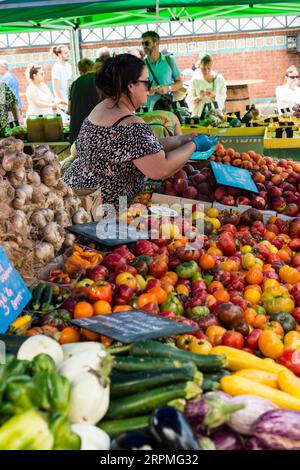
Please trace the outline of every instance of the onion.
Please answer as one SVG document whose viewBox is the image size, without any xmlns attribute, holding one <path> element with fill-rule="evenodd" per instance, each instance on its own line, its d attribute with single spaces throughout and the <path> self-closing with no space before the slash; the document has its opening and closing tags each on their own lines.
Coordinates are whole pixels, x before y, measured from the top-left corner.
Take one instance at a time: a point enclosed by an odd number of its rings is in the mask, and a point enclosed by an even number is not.
<svg viewBox="0 0 300 470">
<path fill-rule="evenodd" d="M 229 423 L 230 428 L 239 433 L 246 435 L 252 435 L 251 430 L 252 425 L 260 416 L 266 412 L 277 408 L 278 407 L 266 399 L 250 395 L 241 395 L 235 397 L 231 399 L 230 403 L 235 404 L 244 404 L 245 408 L 235 412 L 230 416 Z"/>
</svg>

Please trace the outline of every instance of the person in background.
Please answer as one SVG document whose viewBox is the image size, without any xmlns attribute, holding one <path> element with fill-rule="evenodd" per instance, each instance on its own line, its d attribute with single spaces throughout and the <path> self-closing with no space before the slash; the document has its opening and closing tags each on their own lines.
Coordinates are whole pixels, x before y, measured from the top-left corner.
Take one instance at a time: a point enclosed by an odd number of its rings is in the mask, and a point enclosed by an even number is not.
<svg viewBox="0 0 300 470">
<path fill-rule="evenodd" d="M 4 82 L 0 82 L 0 136 L 4 136 L 9 129 L 9 123 L 11 119 L 10 113 L 11 115 L 12 113 L 14 121 L 18 120 L 18 102 L 16 97 L 11 88 Z"/>
<path fill-rule="evenodd" d="M 94 62 L 91 59 L 87 58 L 82 58 L 77 64 L 80 76 L 92 71 L 94 66 Z"/>
<path fill-rule="evenodd" d="M 152 110 L 155 102 L 159 100 L 162 95 L 170 94 L 181 89 L 183 85 L 183 82 L 177 65 L 173 57 L 164 55 L 159 51 L 160 37 L 155 31 L 149 31 L 142 34 L 142 44 L 146 56 L 145 63 L 147 67 L 152 84 L 147 103 L 149 110 Z"/>
<path fill-rule="evenodd" d="M 60 45 L 58 46 L 54 46 L 51 50 L 58 60 L 52 67 L 52 84 L 54 96 L 56 100 L 60 106 L 64 106 L 64 110 L 60 110 L 60 113 L 64 121 L 68 121 L 68 116 L 65 112 L 67 108 L 68 104 L 68 91 L 69 83 L 72 78 L 72 68 L 69 62 L 70 56 L 70 51 L 67 45 Z"/>
<path fill-rule="evenodd" d="M 293 65 L 286 70 L 285 77 L 285 84 L 276 88 L 276 93 L 278 112 L 283 113 L 285 109 L 289 108 L 291 111 L 294 105 L 300 104 L 300 96 L 299 77 L 299 73 L 296 67 Z"/>
<path fill-rule="evenodd" d="M 26 115 L 26 119 L 31 115 L 46 115 L 53 114 L 53 112 L 56 108 L 56 102 L 54 96 L 46 84 L 44 78 L 45 77 L 43 68 L 39 66 L 32 65 L 27 68 L 25 75 L 29 82 L 29 84 L 26 90 L 26 96 L 28 104 Z"/>
<path fill-rule="evenodd" d="M 155 103 L 153 110 L 142 115 L 142 117 L 149 126 L 152 131 L 157 138 L 161 138 L 171 136 L 182 135 L 181 125 L 179 119 L 173 111 L 171 98 L 164 96 Z"/>
<path fill-rule="evenodd" d="M 157 140 L 143 119 L 134 115 L 135 111 L 146 103 L 151 84 L 147 68 L 142 60 L 130 54 L 120 54 L 105 61 L 102 68 L 96 75 L 96 86 L 103 91 L 107 98 L 97 105 L 85 120 L 75 143 L 78 157 L 64 175 L 63 180 L 76 190 L 87 189 L 94 191 L 100 188 L 104 204 L 110 204 L 118 208 L 120 196 L 126 196 L 129 203 L 143 188 L 145 176 L 157 180 L 164 179 L 173 174 L 183 166 L 195 150 L 199 149 L 207 139 L 205 135 L 189 134 L 168 138 L 161 141 Z"/>
<path fill-rule="evenodd" d="M 141 49 L 133 49 L 129 51 L 129 53 L 143 60 L 145 59 L 145 54 L 143 50 Z"/>
<path fill-rule="evenodd" d="M 107 48 L 102 48 L 98 50 L 100 54 L 95 61 L 93 70 L 82 75 L 73 82 L 70 89 L 69 100 L 70 127 L 69 140 L 71 144 L 75 141 L 79 133 L 82 124 L 84 120 L 90 113 L 94 107 L 98 104 L 101 99 L 101 95 L 96 88 L 95 79 L 95 74 L 96 70 L 100 69 L 104 61 L 110 57 L 110 50 Z"/>
<path fill-rule="evenodd" d="M 0 61 L 0 81 L 4 82 L 11 88 L 15 95 L 18 101 L 18 108 L 21 113 L 22 105 L 19 93 L 19 84 L 16 76 L 10 71 L 9 70 L 8 65 L 5 61 Z"/>
<path fill-rule="evenodd" d="M 213 61 L 211 56 L 206 53 L 203 57 L 201 53 L 197 64 L 198 68 L 191 79 L 189 86 L 187 97 L 187 102 L 189 110 L 193 116 L 201 117 L 205 107 L 209 103 L 217 102 L 219 110 L 223 111 L 226 99 L 227 90 L 224 78 L 221 74 L 213 70 Z"/>
</svg>

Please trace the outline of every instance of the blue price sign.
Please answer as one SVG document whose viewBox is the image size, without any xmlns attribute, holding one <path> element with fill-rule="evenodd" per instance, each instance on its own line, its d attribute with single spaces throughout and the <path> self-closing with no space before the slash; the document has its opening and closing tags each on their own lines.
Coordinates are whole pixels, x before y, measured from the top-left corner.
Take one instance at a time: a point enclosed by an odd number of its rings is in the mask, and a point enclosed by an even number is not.
<svg viewBox="0 0 300 470">
<path fill-rule="evenodd" d="M 210 162 L 213 171 L 216 179 L 217 183 L 221 185 L 229 186 L 238 188 L 257 193 L 259 192 L 254 181 L 253 180 L 251 175 L 248 170 L 242 169 L 236 167 L 214 162 Z"/>
<path fill-rule="evenodd" d="M 31 298 L 31 294 L 21 277 L 12 264 L 2 247 L 0 247 L 0 333 L 5 333 L 9 327 L 9 326 L 17 317 L 20 314 Z"/>
</svg>

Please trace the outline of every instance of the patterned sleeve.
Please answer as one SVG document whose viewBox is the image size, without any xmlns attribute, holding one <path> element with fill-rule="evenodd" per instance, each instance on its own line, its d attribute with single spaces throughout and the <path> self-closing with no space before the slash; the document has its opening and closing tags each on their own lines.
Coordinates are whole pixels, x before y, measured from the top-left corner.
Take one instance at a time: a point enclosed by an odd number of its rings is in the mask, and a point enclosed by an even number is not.
<svg viewBox="0 0 300 470">
<path fill-rule="evenodd" d="M 156 137 L 154 135 L 150 129 L 147 124 L 139 124 L 135 123 L 130 125 L 129 124 L 130 128 L 123 137 L 127 139 L 123 143 L 122 151 L 123 155 L 122 161 L 128 161 L 140 158 L 149 155 L 157 153 L 163 149 L 163 147 Z"/>
<path fill-rule="evenodd" d="M 6 105 L 7 109 L 11 109 L 16 103 L 17 105 L 17 98 L 11 88 L 5 84 L 5 95 Z"/>
</svg>

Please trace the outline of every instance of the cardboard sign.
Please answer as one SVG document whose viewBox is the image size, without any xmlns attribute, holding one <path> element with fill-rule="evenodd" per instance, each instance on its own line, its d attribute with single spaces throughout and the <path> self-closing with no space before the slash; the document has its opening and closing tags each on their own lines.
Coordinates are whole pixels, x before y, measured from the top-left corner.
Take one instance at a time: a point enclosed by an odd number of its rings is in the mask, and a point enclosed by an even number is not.
<svg viewBox="0 0 300 470">
<path fill-rule="evenodd" d="M 68 231 L 96 242 L 109 246 L 113 246 L 123 244 L 132 243 L 140 239 L 148 239 L 148 233 L 134 229 L 126 224 L 120 224 L 117 222 L 112 222 L 101 221 L 95 222 L 74 225 L 67 227 Z"/>
<path fill-rule="evenodd" d="M 234 187 L 253 192 L 257 193 L 259 192 L 253 179 L 249 171 L 244 169 L 239 168 L 232 166 L 214 162 L 210 162 L 215 177 L 218 184 L 228 186 Z"/>
<path fill-rule="evenodd" d="M 5 333 L 9 327 L 9 326 L 18 316 L 20 314 L 31 298 L 31 294 L 21 277 L 12 264 L 2 247 L 0 247 L 0 333 Z"/>
<path fill-rule="evenodd" d="M 194 328 L 168 319 L 155 314 L 151 314 L 142 310 L 132 310 L 130 311 L 118 312 L 106 315 L 99 315 L 92 317 L 72 320 L 72 323 L 78 326 L 106 336 L 123 343 L 130 343 L 145 339 L 151 339 L 177 335 L 185 333 L 194 332 L 199 330 L 199 328 Z"/>
</svg>

